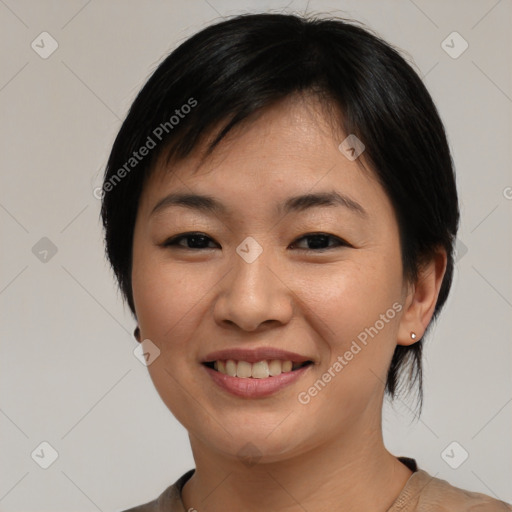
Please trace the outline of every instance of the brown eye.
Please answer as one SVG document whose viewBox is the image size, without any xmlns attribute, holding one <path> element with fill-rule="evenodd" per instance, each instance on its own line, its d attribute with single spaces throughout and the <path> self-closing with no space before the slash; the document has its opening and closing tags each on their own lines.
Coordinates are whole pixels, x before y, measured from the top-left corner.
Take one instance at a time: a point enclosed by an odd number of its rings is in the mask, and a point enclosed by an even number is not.
<svg viewBox="0 0 512 512">
<path fill-rule="evenodd" d="M 184 234 L 178 235 L 169 239 L 162 244 L 165 247 L 174 247 L 193 250 L 209 249 L 214 247 L 208 247 L 209 241 L 214 242 L 211 238 L 206 235 L 202 233 L 186 233 Z M 185 244 L 180 242 L 185 241 Z"/>
<path fill-rule="evenodd" d="M 304 240 L 309 240 L 309 247 L 303 248 L 301 249 L 305 250 L 313 250 L 320 251 L 337 247 L 342 246 L 351 246 L 348 243 L 336 236 L 322 233 L 312 234 L 305 235 L 297 240 L 299 241 Z M 334 245 L 329 245 L 329 241 L 334 241 Z M 293 245 L 297 244 L 296 240 Z"/>
</svg>

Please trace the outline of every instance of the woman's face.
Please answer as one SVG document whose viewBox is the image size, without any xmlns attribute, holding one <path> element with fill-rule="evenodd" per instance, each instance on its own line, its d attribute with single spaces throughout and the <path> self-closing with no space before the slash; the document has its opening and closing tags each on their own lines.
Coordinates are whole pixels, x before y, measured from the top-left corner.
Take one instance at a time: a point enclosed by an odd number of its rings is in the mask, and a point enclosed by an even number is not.
<svg viewBox="0 0 512 512">
<path fill-rule="evenodd" d="M 403 279 L 398 227 L 390 201 L 377 180 L 337 148 L 344 138 L 334 137 L 318 106 L 288 101 L 270 109 L 220 145 L 213 157 L 197 170 L 197 155 L 172 166 L 172 172 L 157 168 L 143 191 L 136 221 L 133 250 L 133 295 L 142 340 L 149 339 L 161 352 L 147 369 L 163 401 L 190 433 L 191 441 L 218 455 L 238 457 L 253 452 L 269 461 L 282 460 L 340 439 L 351 439 L 355 444 L 379 424 L 386 375 L 396 343 L 407 290 Z M 171 194 L 210 196 L 220 207 L 180 205 L 167 198 Z M 242 376 L 229 376 L 203 364 L 215 360 L 225 372 L 239 371 Z M 190 232 L 202 234 L 166 244 L 171 238 Z M 289 371 L 289 359 L 296 363 L 313 362 L 298 370 Z M 321 201 L 319 194 L 337 194 L 338 200 Z M 260 360 L 281 362 L 250 364 Z"/>
</svg>

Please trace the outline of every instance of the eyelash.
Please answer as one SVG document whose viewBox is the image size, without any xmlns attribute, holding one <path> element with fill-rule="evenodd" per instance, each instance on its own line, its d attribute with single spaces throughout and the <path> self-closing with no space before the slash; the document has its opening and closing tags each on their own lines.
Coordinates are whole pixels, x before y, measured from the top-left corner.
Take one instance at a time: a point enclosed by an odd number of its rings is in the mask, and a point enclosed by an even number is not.
<svg viewBox="0 0 512 512">
<path fill-rule="evenodd" d="M 212 239 L 203 233 L 195 232 L 191 232 L 178 235 L 167 240 L 161 245 L 164 247 L 171 247 L 175 246 L 178 248 L 193 251 L 200 251 L 206 249 L 212 249 L 210 248 L 193 248 L 181 246 L 177 243 L 182 240 L 196 237 L 213 241 Z M 338 247 L 351 247 L 351 245 L 341 238 L 325 233 L 309 233 L 298 238 L 292 245 L 303 239 L 318 237 L 325 237 L 337 241 L 337 246 L 333 246 L 319 249 L 299 249 L 310 252 L 322 252 Z"/>
</svg>

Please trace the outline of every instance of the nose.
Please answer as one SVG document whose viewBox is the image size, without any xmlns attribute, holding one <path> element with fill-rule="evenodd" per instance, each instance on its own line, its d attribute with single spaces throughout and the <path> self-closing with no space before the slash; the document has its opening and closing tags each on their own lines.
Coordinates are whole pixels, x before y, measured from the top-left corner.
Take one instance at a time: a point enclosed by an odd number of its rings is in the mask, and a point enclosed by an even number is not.
<svg viewBox="0 0 512 512">
<path fill-rule="evenodd" d="M 214 311 L 215 321 L 222 326 L 236 326 L 240 329 L 251 332 L 261 330 L 263 325 L 269 328 L 284 325 L 289 322 L 293 315 L 293 295 L 286 283 L 287 279 L 283 271 L 279 271 L 277 265 L 272 265 L 264 251 L 258 258 L 250 263 L 235 254 L 232 269 L 219 284 L 221 288 L 216 301 Z"/>
</svg>

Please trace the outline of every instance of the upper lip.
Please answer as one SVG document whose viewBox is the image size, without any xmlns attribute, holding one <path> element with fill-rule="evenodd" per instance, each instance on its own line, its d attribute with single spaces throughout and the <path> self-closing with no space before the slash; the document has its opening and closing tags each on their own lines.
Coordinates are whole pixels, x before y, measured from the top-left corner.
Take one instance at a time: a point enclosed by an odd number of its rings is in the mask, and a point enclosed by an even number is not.
<svg viewBox="0 0 512 512">
<path fill-rule="evenodd" d="M 225 349 L 209 353 L 209 354 L 202 359 L 202 363 L 229 359 L 239 361 L 245 361 L 251 363 L 255 363 L 264 360 L 288 360 L 297 363 L 312 361 L 312 358 L 295 353 L 271 347 L 260 347 L 255 349 L 239 348 Z"/>
</svg>

